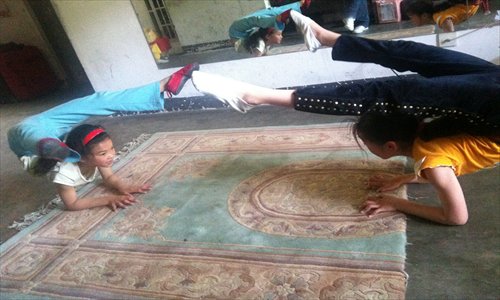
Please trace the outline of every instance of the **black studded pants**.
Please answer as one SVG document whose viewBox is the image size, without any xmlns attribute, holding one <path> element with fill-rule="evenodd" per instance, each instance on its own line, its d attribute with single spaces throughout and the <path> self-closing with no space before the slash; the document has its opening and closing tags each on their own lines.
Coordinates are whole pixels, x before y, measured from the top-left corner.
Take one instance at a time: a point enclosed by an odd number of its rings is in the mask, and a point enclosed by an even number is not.
<svg viewBox="0 0 500 300">
<path fill-rule="evenodd" d="M 307 112 L 340 115 L 359 115 L 368 110 L 391 111 L 399 111 L 424 117 L 429 116 L 454 116 L 458 118 L 465 118 L 469 121 L 500 126 L 500 67 L 479 58 L 459 52 L 409 41 L 382 41 L 342 35 L 332 49 L 332 60 L 375 63 L 401 72 L 408 71 L 414 72 L 419 75 L 410 75 L 358 80 L 316 85 L 297 89 L 295 95 L 295 109 Z"/>
</svg>

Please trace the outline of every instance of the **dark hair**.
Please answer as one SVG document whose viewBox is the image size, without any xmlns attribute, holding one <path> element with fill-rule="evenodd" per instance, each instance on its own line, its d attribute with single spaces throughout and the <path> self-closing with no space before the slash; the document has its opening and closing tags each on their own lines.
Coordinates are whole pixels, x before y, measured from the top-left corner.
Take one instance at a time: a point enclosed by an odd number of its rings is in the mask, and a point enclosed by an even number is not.
<svg viewBox="0 0 500 300">
<path fill-rule="evenodd" d="M 72 129 L 68 134 L 66 138 L 66 145 L 77 152 L 82 156 L 84 156 L 90 153 L 93 146 L 94 145 L 101 142 L 106 139 L 111 137 L 104 131 L 100 133 L 91 139 L 88 143 L 84 145 L 83 141 L 88 134 L 94 130 L 99 129 L 105 129 L 98 125 L 82 124 Z"/>
<path fill-rule="evenodd" d="M 389 114 L 376 111 L 367 111 L 359 117 L 357 122 L 352 127 L 352 132 L 354 137 L 358 142 L 358 136 L 378 145 L 382 145 L 388 141 L 394 141 L 401 145 L 401 147 L 410 147 L 417 136 L 418 128 L 420 123 L 418 119 L 411 115 L 395 112 Z"/>
<path fill-rule="evenodd" d="M 405 4 L 405 11 L 407 15 L 416 15 L 420 16 L 425 14 L 432 15 L 437 12 L 442 11 L 454 5 L 448 1 L 434 5 L 432 1 L 426 0 L 417 0 Z"/>
<path fill-rule="evenodd" d="M 68 134 L 66 140 L 66 145 L 77 152 L 82 156 L 90 153 L 92 146 L 110 137 L 105 131 L 97 135 L 85 145 L 83 145 L 83 139 L 92 131 L 103 127 L 94 125 L 86 124 L 82 124 L 72 129 Z M 58 161 L 53 159 L 44 158 L 40 157 L 33 169 L 33 175 L 40 176 L 46 174 L 56 165 Z"/>
<path fill-rule="evenodd" d="M 270 33 L 269 28 L 259 28 L 259 29 L 252 33 L 248 38 L 244 39 L 244 43 L 243 45 L 246 50 L 250 53 L 253 53 L 253 49 L 257 48 L 261 39 L 265 41 L 268 34 Z"/>
<path fill-rule="evenodd" d="M 359 117 L 357 122 L 353 125 L 352 130 L 353 135 L 359 145 L 358 136 L 378 145 L 382 145 L 389 141 L 394 141 L 404 148 L 411 147 L 412 143 L 417 137 L 425 141 L 443 137 L 447 137 L 462 134 L 487 137 L 497 141 L 500 139 L 500 128 L 491 125 L 486 123 L 471 122 L 472 119 L 451 117 L 444 116 L 435 118 L 428 121 L 416 116 L 401 112 L 395 112 L 385 113 L 378 111 L 367 111 Z"/>
<path fill-rule="evenodd" d="M 466 134 L 474 136 L 478 136 L 487 137 L 498 141 L 500 134 L 500 128 L 487 123 L 477 122 L 472 122 L 473 120 L 465 117 L 461 118 L 443 116 L 443 117 L 436 118 L 429 122 L 424 123 L 419 133 L 419 137 L 423 140 L 428 141 L 436 138 L 456 135 L 461 134 Z"/>
</svg>

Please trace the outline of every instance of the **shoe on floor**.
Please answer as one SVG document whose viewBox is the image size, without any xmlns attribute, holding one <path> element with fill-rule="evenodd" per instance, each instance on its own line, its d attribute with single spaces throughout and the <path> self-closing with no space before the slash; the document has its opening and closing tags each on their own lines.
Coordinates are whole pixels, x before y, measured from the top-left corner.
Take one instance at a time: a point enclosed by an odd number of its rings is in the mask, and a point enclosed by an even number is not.
<svg viewBox="0 0 500 300">
<path fill-rule="evenodd" d="M 353 18 L 345 18 L 347 19 L 343 19 L 344 25 L 344 27 L 348 30 L 352 32 L 353 30 L 354 32 L 354 23 L 355 19 Z"/>
<path fill-rule="evenodd" d="M 167 82 L 164 87 L 164 91 L 171 97 L 171 94 L 176 95 L 180 92 L 187 81 L 195 70 L 199 70 L 199 63 L 193 63 L 189 64 L 172 74 Z"/>
<path fill-rule="evenodd" d="M 317 39 L 310 25 L 313 21 L 313 20 L 293 10 L 292 9 L 290 15 L 296 25 L 300 30 L 304 37 L 304 42 L 309 51 L 314 52 L 321 47 L 321 43 Z"/>
<path fill-rule="evenodd" d="M 239 112 L 244 113 L 256 106 L 255 105 L 251 105 L 244 101 L 240 96 L 243 91 L 256 88 L 255 86 L 224 77 L 217 75 L 197 71 L 192 73 L 192 80 L 193 84 L 197 90 L 205 94 L 211 95 L 215 97 L 220 101 L 232 107 Z"/>
<path fill-rule="evenodd" d="M 368 27 L 366 27 L 361 25 L 356 27 L 355 27 L 353 31 L 356 34 L 360 34 L 366 31 L 367 29 L 368 31 Z"/>
<path fill-rule="evenodd" d="M 53 159 L 62 162 L 62 161 L 69 162 L 76 162 L 80 161 L 80 154 L 77 152 L 69 148 L 66 144 L 55 138 L 44 138 L 37 143 L 38 155 L 43 158 L 49 159 Z"/>
</svg>

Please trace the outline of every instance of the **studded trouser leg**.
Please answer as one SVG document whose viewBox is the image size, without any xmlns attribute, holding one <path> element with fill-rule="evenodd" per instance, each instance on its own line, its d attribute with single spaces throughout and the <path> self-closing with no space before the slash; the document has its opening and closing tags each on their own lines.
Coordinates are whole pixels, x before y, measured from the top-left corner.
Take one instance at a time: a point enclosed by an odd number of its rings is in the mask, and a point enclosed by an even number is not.
<svg viewBox="0 0 500 300">
<path fill-rule="evenodd" d="M 296 110 L 316 113 L 338 115 L 359 115 L 367 111 L 375 110 L 383 112 L 390 112 L 397 111 L 424 118 L 442 116 L 457 118 L 464 118 L 471 122 L 479 122 L 496 126 L 500 126 L 500 101 L 497 100 L 499 92 L 498 86 L 490 84 L 473 84 L 467 81 L 467 78 L 456 78 L 450 81 L 443 77 L 436 80 L 411 75 L 398 78 L 383 78 L 368 80 L 360 80 L 321 85 L 310 86 L 297 89 L 294 96 L 294 104 Z"/>
<path fill-rule="evenodd" d="M 339 40 L 332 52 L 332 57 L 352 61 L 374 62 L 403 71 L 411 71 L 420 72 L 423 76 L 417 75 L 349 81 L 311 86 L 297 89 L 295 95 L 295 109 L 308 112 L 339 115 L 359 115 L 369 110 L 376 110 L 384 112 L 398 111 L 422 117 L 444 116 L 456 118 L 464 118 L 471 122 L 478 122 L 500 127 L 500 102 L 498 98 L 500 91 L 500 68 L 478 58 L 448 50 L 443 53 L 442 49 L 412 42 L 408 43 L 391 43 L 387 41 L 368 41 L 364 39 L 350 37 Z M 456 60 L 454 65 L 443 56 L 443 62 L 433 61 L 447 52 Z M 422 53 L 434 58 L 426 63 Z M 405 55 L 401 54 L 402 49 L 406 50 Z M 360 48 L 350 48 L 357 44 Z M 390 48 L 389 44 L 394 45 L 395 49 Z"/>
<path fill-rule="evenodd" d="M 396 41 L 376 40 L 353 36 L 346 35 L 342 35 L 337 41 L 334 47 L 332 47 L 332 60 L 352 62 L 373 63 L 402 72 L 407 71 L 411 71 L 425 77 L 432 77 L 456 75 L 473 74 L 488 72 L 496 72 L 496 79 L 492 78 L 489 80 L 499 83 L 500 67 L 477 57 L 460 52 L 428 45 L 411 41 Z"/>
</svg>

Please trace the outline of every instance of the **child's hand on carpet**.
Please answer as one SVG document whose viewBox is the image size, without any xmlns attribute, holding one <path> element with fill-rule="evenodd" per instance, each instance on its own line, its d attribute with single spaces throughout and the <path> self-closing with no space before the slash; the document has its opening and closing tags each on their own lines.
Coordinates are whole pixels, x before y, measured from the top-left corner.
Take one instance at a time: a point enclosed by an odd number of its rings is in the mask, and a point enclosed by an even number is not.
<svg viewBox="0 0 500 300">
<path fill-rule="evenodd" d="M 360 208 L 360 212 L 364 214 L 369 217 L 370 217 L 379 213 L 392 211 L 396 211 L 395 204 L 397 201 L 404 200 L 394 196 L 381 194 L 381 195 L 367 197 L 367 200 L 362 204 Z"/>
<path fill-rule="evenodd" d="M 136 202 L 136 200 L 134 196 L 129 194 L 125 195 L 115 195 L 110 197 L 109 200 L 108 207 L 109 205 L 114 212 L 117 208 L 124 208 Z"/>
<path fill-rule="evenodd" d="M 147 183 L 139 185 L 131 185 L 127 190 L 128 193 L 146 193 L 152 189 L 152 185 Z"/>
</svg>

